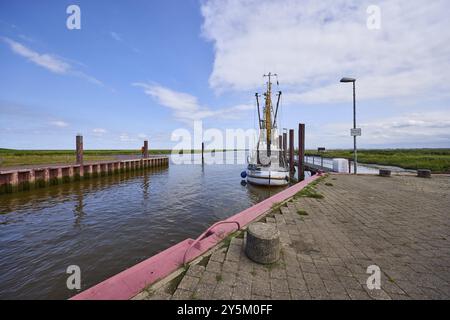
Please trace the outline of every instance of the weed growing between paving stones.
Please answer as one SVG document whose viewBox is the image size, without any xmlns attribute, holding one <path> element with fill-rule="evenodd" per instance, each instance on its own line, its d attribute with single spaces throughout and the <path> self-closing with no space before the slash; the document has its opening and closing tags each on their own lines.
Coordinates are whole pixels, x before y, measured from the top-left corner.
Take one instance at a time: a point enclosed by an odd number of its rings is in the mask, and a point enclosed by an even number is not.
<svg viewBox="0 0 450 320">
<path fill-rule="evenodd" d="M 304 210 L 297 210 L 297 214 L 299 214 L 301 216 L 306 216 L 309 214 Z"/>
<path fill-rule="evenodd" d="M 197 297 L 195 292 L 193 293 L 192 294 L 190 297 L 192 300 L 199 300 L 198 297 Z"/>
<path fill-rule="evenodd" d="M 333 186 L 333 184 L 329 182 L 327 182 L 326 181 L 325 186 Z"/>
<path fill-rule="evenodd" d="M 231 234 L 222 240 L 222 244 L 221 248 L 225 248 L 226 246 L 227 250 L 231 242 L 232 238 L 236 237 L 236 236 L 238 232 L 235 232 Z"/>
<path fill-rule="evenodd" d="M 182 273 L 169 282 L 169 283 L 166 287 L 166 292 L 172 295 L 173 295 L 178 287 L 178 286 L 184 277 L 186 273 L 187 270 L 185 269 Z"/>
<path fill-rule="evenodd" d="M 199 265 L 205 267 L 206 267 L 211 257 L 211 255 L 210 255 L 203 257 L 198 264 Z"/>
<path fill-rule="evenodd" d="M 294 199 L 297 199 L 301 197 L 306 197 L 318 199 L 322 199 L 324 197 L 323 195 L 318 193 L 316 189 L 316 186 L 327 177 L 329 176 L 327 175 L 326 175 L 319 178 L 308 185 L 300 191 L 294 195 Z"/>
<path fill-rule="evenodd" d="M 323 197 L 323 195 L 319 194 L 315 188 L 313 188 L 315 187 L 311 185 L 304 188 L 294 196 L 294 198 L 307 197 L 311 198 L 322 199 Z"/>
<path fill-rule="evenodd" d="M 221 274 L 217 274 L 216 277 L 216 281 L 219 282 L 223 281 L 223 278 Z"/>
<path fill-rule="evenodd" d="M 281 208 L 283 204 L 279 202 L 274 202 L 276 203 L 273 203 L 271 207 L 271 211 L 274 212 L 280 209 Z"/>
</svg>

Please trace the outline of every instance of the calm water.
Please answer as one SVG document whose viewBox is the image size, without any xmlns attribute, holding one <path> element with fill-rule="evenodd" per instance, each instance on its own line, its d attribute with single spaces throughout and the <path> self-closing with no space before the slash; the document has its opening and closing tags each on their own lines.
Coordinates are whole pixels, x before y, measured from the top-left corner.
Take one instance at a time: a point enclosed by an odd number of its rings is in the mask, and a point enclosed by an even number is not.
<svg viewBox="0 0 450 320">
<path fill-rule="evenodd" d="M 172 164 L 167 168 L 151 169 L 135 174 L 128 173 L 73 183 L 20 193 L 0 196 L 0 299 L 64 299 L 77 293 L 66 289 L 66 268 L 70 265 L 77 265 L 81 268 L 82 290 L 87 288 L 141 261 L 188 237 L 195 238 L 210 225 L 234 214 L 272 195 L 280 190 L 241 185 L 240 173 L 246 165 L 240 164 L 222 165 Z"/>
</svg>

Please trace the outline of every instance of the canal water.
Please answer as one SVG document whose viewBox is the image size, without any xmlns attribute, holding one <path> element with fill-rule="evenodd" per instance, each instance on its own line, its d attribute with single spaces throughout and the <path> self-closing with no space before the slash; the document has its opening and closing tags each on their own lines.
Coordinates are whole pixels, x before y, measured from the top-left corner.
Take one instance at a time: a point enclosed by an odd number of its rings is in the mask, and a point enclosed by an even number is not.
<svg viewBox="0 0 450 320">
<path fill-rule="evenodd" d="M 236 164 L 216 164 L 206 165 L 187 163 L 178 165 L 172 164 L 168 168 L 150 169 L 136 173 L 127 173 L 98 178 L 14 194 L 0 195 L 0 299 L 65 299 L 77 293 L 66 288 L 67 277 L 66 270 L 69 265 L 78 265 L 81 270 L 81 286 L 85 289 L 189 237 L 196 238 L 210 225 L 243 210 L 282 190 L 255 187 L 241 184 L 240 172 L 245 168 L 244 153 L 232 153 Z"/>
</svg>

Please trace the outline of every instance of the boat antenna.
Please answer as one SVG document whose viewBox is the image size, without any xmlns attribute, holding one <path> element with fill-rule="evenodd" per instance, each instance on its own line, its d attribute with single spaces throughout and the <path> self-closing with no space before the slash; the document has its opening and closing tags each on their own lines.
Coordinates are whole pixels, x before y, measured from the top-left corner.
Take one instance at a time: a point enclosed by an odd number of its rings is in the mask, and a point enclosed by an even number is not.
<svg viewBox="0 0 450 320">
<path fill-rule="evenodd" d="M 256 101 L 257 105 L 258 117 L 258 125 L 261 130 L 261 121 L 260 112 L 259 97 L 260 95 L 257 93 L 255 93 Z"/>
<path fill-rule="evenodd" d="M 278 112 L 279 108 L 280 100 L 282 93 L 281 91 L 278 91 L 277 96 L 277 100 L 276 109 L 274 117 L 273 126 L 275 128 L 277 127 L 276 124 Z"/>
</svg>

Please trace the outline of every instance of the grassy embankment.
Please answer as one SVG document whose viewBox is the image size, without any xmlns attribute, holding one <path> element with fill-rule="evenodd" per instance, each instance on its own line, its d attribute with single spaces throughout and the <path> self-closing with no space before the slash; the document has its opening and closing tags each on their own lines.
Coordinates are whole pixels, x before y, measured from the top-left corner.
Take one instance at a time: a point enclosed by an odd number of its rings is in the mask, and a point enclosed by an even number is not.
<svg viewBox="0 0 450 320">
<path fill-rule="evenodd" d="M 407 169 L 430 169 L 434 173 L 450 173 L 450 149 L 380 149 L 366 150 L 358 150 L 358 162 L 370 164 L 388 165 L 401 167 Z M 322 153 L 323 157 L 335 158 L 337 157 L 342 158 L 353 159 L 353 150 L 328 150 Z M 318 151 L 307 150 L 305 155 L 318 155 Z"/>
<path fill-rule="evenodd" d="M 74 163 L 76 158 L 76 154 L 74 150 L 25 150 L 3 149 L 0 148 L 0 167 L 4 168 L 9 167 L 27 165 L 52 164 L 63 164 Z M 137 157 L 141 155 L 141 150 L 84 150 L 84 161 L 91 161 L 115 160 L 118 155 L 136 155 Z M 159 150 L 153 149 L 148 151 L 150 155 L 169 154 L 173 151 L 169 149 L 163 149 Z M 202 150 L 191 150 L 192 153 L 200 153 Z"/>
</svg>

